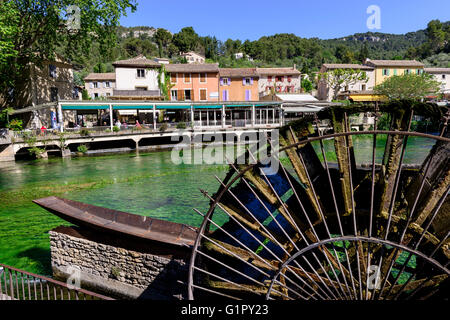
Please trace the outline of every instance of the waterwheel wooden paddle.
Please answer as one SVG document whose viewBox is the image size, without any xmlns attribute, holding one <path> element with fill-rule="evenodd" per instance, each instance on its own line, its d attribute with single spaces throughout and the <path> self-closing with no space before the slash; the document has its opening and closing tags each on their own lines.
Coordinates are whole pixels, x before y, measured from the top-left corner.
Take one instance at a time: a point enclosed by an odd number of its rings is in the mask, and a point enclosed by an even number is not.
<svg viewBox="0 0 450 320">
<path fill-rule="evenodd" d="M 280 151 L 270 153 L 270 159 L 280 166 L 276 172 L 264 161 L 250 163 L 250 159 L 257 158 L 250 147 L 246 154 L 249 163 L 245 165 L 231 164 L 229 173 L 223 182 L 219 179 L 220 187 L 216 194 L 203 193 L 212 203 L 207 213 L 197 211 L 204 219 L 194 246 L 190 263 L 188 289 L 189 299 L 227 298 L 231 299 L 334 300 L 449 299 L 449 249 L 450 201 L 450 141 L 447 127 L 449 116 L 448 109 L 423 103 L 397 102 L 384 105 L 378 108 L 361 106 L 324 108 L 316 117 L 308 117 L 282 128 L 280 135 Z M 405 156 L 415 152 L 406 148 L 410 139 L 422 139 L 435 145 L 416 167 L 405 166 Z M 350 116 L 361 112 L 376 114 L 375 122 L 370 131 L 351 132 Z M 359 150 L 354 145 L 356 135 L 370 135 L 372 155 L 366 155 L 371 161 L 363 165 L 355 163 Z M 434 121 L 437 136 L 412 131 L 414 116 L 424 116 Z M 379 130 L 380 114 L 389 114 L 390 128 L 385 131 Z M 332 128 L 331 134 L 322 134 L 318 124 L 328 120 Z M 221 216 L 227 216 L 227 222 L 219 222 Z M 384 145 L 383 153 L 378 145 L 381 140 Z M 270 142 L 266 148 L 276 150 Z"/>
</svg>

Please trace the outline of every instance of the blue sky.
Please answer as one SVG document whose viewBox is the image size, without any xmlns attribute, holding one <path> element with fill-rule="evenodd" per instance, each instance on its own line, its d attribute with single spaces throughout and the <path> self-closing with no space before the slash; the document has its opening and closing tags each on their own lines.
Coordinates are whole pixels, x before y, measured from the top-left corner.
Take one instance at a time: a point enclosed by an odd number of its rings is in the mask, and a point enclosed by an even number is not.
<svg viewBox="0 0 450 320">
<path fill-rule="evenodd" d="M 121 19 L 121 25 L 126 26 L 138 26 L 142 25 L 165 28 L 174 33 L 187 26 L 192 26 L 199 35 L 204 36 L 208 35 L 215 36 L 222 41 L 227 39 L 256 40 L 265 35 L 272 35 L 278 33 L 293 33 L 299 36 L 308 38 L 315 37 L 326 39 L 341 37 L 360 32 L 375 31 L 400 34 L 424 29 L 430 20 L 437 19 L 444 21 L 450 20 L 450 0 L 321 0 L 193 0 L 189 1 L 185 0 L 158 1 L 138 0 L 138 10 Z M 369 16 L 366 11 L 370 5 L 377 5 L 381 10 L 381 30 L 369 30 L 366 23 Z"/>
</svg>

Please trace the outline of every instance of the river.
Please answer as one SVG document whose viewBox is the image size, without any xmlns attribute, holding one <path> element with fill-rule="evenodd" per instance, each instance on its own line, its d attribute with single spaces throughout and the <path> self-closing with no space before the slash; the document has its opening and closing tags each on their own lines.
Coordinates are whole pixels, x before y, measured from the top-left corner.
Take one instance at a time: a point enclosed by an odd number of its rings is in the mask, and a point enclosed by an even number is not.
<svg viewBox="0 0 450 320">
<path fill-rule="evenodd" d="M 0 164 L 0 262 L 31 272 L 47 275 L 51 275 L 49 240 L 48 231 L 58 226 L 69 224 L 33 204 L 31 200 L 54 195 L 99 206 L 176 222 L 199 226 L 202 218 L 193 211 L 194 207 L 205 213 L 209 206 L 209 201 L 199 192 L 200 187 L 211 194 L 216 191 L 219 185 L 214 176 L 223 179 L 228 169 L 226 165 L 174 165 L 171 160 L 171 151 L 146 153 L 74 158 L 70 159 L 52 158 L 40 161 L 28 161 Z M 421 163 L 432 146 L 433 141 L 416 138 L 410 138 L 405 158 L 405 163 Z M 354 138 L 357 162 L 371 162 L 371 138 L 367 136 Z M 329 162 L 333 160 L 333 141 L 326 141 L 325 145 Z M 381 138 L 378 143 L 377 150 L 378 160 L 383 154 L 385 139 Z M 315 149 L 320 150 L 317 143 Z"/>
</svg>

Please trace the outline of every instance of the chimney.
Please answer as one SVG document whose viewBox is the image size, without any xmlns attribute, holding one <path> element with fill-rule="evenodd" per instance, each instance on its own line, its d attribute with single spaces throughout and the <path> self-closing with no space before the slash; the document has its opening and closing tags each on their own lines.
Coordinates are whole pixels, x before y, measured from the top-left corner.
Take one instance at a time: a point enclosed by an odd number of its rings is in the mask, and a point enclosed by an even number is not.
<svg viewBox="0 0 450 320">
<path fill-rule="evenodd" d="M 296 70 L 296 64 L 294 64 L 293 69 Z"/>
</svg>

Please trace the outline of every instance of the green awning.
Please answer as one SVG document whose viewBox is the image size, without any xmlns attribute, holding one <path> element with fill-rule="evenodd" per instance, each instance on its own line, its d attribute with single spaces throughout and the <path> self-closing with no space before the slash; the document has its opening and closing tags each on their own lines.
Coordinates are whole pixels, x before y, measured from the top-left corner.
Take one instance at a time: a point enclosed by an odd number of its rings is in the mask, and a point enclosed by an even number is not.
<svg viewBox="0 0 450 320">
<path fill-rule="evenodd" d="M 67 105 L 62 105 L 62 110 L 102 110 L 109 109 L 109 106 L 107 105 Z"/>
<path fill-rule="evenodd" d="M 151 105 L 122 105 L 114 106 L 113 104 L 113 110 L 133 110 L 142 109 L 149 110 L 153 110 L 153 106 Z"/>
</svg>

